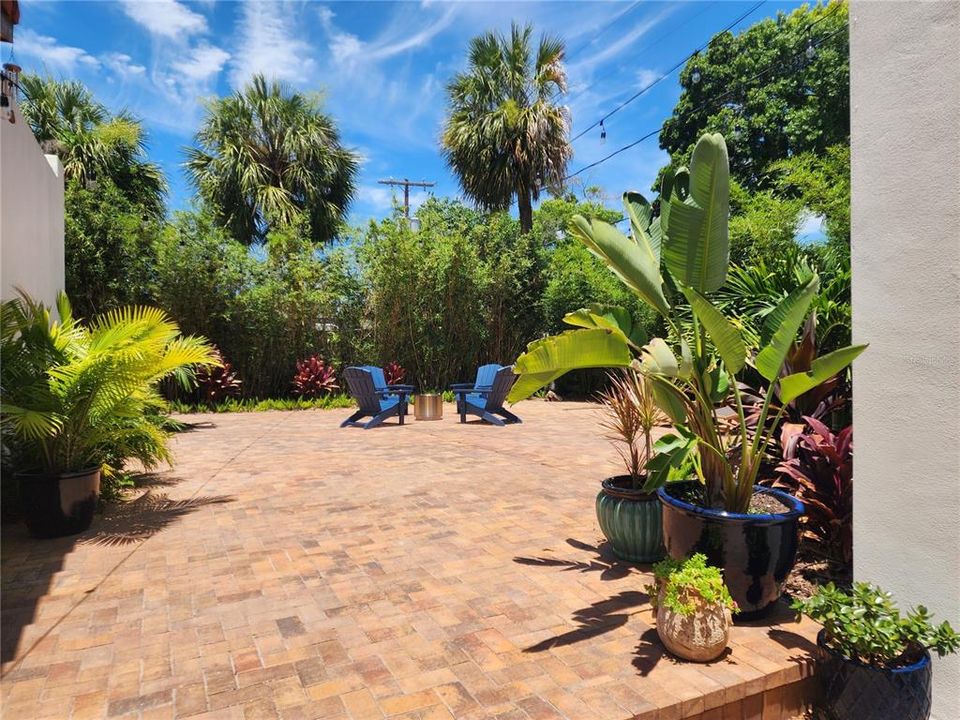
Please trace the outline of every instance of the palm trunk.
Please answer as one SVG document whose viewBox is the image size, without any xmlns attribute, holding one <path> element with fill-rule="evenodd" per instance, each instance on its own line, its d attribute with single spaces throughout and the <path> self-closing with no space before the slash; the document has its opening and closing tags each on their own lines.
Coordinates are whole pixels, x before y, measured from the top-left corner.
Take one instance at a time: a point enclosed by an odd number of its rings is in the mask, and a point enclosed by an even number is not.
<svg viewBox="0 0 960 720">
<path fill-rule="evenodd" d="M 532 230 L 532 224 L 533 220 L 532 213 L 532 205 L 531 194 L 529 190 L 525 189 L 518 192 L 518 207 L 521 232 L 524 234 Z"/>
</svg>

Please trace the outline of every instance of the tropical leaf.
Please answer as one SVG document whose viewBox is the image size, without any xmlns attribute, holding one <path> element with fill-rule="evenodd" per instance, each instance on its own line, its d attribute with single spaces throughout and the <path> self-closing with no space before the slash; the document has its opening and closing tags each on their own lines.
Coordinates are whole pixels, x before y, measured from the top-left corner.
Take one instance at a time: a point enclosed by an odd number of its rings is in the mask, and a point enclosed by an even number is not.
<svg viewBox="0 0 960 720">
<path fill-rule="evenodd" d="M 675 432 L 664 435 L 654 443 L 654 456 L 645 466 L 648 478 L 643 490 L 649 493 L 652 489 L 662 486 L 668 479 L 671 470 L 678 470 L 683 467 L 687 460 L 696 449 L 697 445 L 697 436 L 682 428 L 677 428 Z"/>
<path fill-rule="evenodd" d="M 792 374 L 780 379 L 780 398 L 783 403 L 788 403 L 837 374 L 848 366 L 869 346 L 863 344 L 846 347 L 824 355 L 813 361 L 809 371 Z"/>
<path fill-rule="evenodd" d="M 725 282 L 729 258 L 728 218 L 729 214 L 729 166 L 726 145 L 720 134 L 706 134 L 700 138 L 693 152 L 689 174 L 689 196 L 684 199 L 678 183 L 680 172 L 675 176 L 667 211 L 668 227 L 663 253 L 667 267 L 678 281 L 703 293 L 718 290 Z"/>
<path fill-rule="evenodd" d="M 581 329 L 546 338 L 530 343 L 526 352 L 519 357 L 514 364 L 514 372 L 520 376 L 509 393 L 508 401 L 514 403 L 531 395 L 570 370 L 592 368 L 623 367 L 629 366 L 632 359 L 629 348 L 622 333 L 605 329 Z"/>
<path fill-rule="evenodd" d="M 763 377 L 772 382 L 778 378 L 789 351 L 816 295 L 819 284 L 818 276 L 813 275 L 807 283 L 793 291 L 777 305 L 771 313 L 766 317 L 761 335 L 761 343 L 765 343 L 758 354 L 755 363 L 757 369 Z"/>
<path fill-rule="evenodd" d="M 695 290 L 681 284 L 681 289 L 697 317 L 703 325 L 729 372 L 735 374 L 741 370 L 746 361 L 746 348 L 739 331 L 712 303 Z"/>
<path fill-rule="evenodd" d="M 658 223 L 654 220 L 652 207 L 641 193 L 629 191 L 623 194 L 623 204 L 627 215 L 630 220 L 634 240 L 642 249 L 649 254 L 651 261 L 655 267 L 660 268 L 661 235 Z"/>
<path fill-rule="evenodd" d="M 587 248 L 605 263 L 634 293 L 662 315 L 669 313 L 669 306 L 663 293 L 659 264 L 654 262 L 649 252 L 644 250 L 636 243 L 632 242 L 612 225 L 596 219 L 589 221 L 578 215 L 573 218 L 571 232 L 582 241 Z"/>
<path fill-rule="evenodd" d="M 600 304 L 592 304 L 564 316 L 563 322 L 576 327 L 591 328 L 602 328 L 621 332 L 629 343 L 637 349 L 641 348 L 647 341 L 645 329 L 641 323 L 634 323 L 632 316 L 626 309 L 619 306 Z"/>
</svg>

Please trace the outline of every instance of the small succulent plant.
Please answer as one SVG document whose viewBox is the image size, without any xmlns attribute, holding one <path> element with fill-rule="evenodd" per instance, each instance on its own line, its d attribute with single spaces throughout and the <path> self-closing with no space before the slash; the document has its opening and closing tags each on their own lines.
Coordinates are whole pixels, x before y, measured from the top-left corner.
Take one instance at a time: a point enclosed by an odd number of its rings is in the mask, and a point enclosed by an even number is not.
<svg viewBox="0 0 960 720">
<path fill-rule="evenodd" d="M 310 358 L 297 362 L 297 370 L 293 379 L 294 393 L 303 398 L 316 398 L 331 394 L 335 390 L 339 388 L 334 367 L 315 355 Z"/>
<path fill-rule="evenodd" d="M 216 405 L 230 398 L 239 396 L 242 389 L 242 383 L 231 363 L 224 358 L 218 349 L 213 353 L 220 365 L 202 368 L 195 373 L 202 402 L 212 406 Z"/>
</svg>

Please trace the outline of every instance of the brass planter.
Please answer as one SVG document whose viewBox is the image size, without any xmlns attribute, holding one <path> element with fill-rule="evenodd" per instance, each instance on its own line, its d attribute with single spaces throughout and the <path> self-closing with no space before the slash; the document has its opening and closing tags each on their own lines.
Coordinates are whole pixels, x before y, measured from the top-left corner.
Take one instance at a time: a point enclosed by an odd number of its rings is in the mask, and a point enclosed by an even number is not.
<svg viewBox="0 0 960 720">
<path fill-rule="evenodd" d="M 442 395 L 434 393 L 428 393 L 424 394 L 419 394 L 414 397 L 414 414 L 416 420 L 441 420 L 443 413 L 443 402 Z"/>
</svg>

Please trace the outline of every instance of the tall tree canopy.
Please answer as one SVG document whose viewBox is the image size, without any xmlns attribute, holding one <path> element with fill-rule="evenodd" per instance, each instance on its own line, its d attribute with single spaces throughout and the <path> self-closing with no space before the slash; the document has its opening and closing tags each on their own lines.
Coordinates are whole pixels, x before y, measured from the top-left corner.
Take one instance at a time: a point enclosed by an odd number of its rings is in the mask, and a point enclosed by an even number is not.
<svg viewBox="0 0 960 720">
<path fill-rule="evenodd" d="M 569 114 L 565 107 L 553 103 L 555 96 L 566 91 L 566 74 L 563 66 L 564 44 L 558 39 L 542 35 L 534 54 L 532 27 L 513 24 L 509 36 L 489 32 L 474 38 L 469 46 L 469 66 L 466 72 L 458 73 L 447 86 L 449 112 L 442 134 L 442 150 L 448 164 L 456 175 L 465 194 L 486 210 L 506 210 L 516 196 L 522 232 L 532 229 L 532 201 L 539 199 L 540 187 L 560 185 L 572 153 L 568 142 Z"/>
<path fill-rule="evenodd" d="M 75 180 L 91 188 L 100 180 L 109 180 L 128 202 L 135 204 L 148 214 L 158 218 L 164 215 L 165 180 L 159 167 L 146 159 L 146 135 L 139 121 L 125 111 L 112 115 L 82 83 L 27 74 L 21 80 L 26 98 L 22 105 L 23 114 L 45 152 L 58 155 L 63 165 L 66 182 Z"/>
<path fill-rule="evenodd" d="M 318 244 L 330 240 L 344 220 L 354 191 L 359 157 L 341 144 L 339 132 L 332 118 L 322 112 L 319 97 L 293 91 L 281 83 L 256 75 L 246 87 L 230 96 L 211 101 L 196 137 L 197 146 L 187 149 L 187 169 L 200 195 L 213 211 L 216 219 L 235 239 L 245 244 L 261 242 L 272 228 L 292 224 L 301 213 L 307 216 L 310 238 Z"/>
<path fill-rule="evenodd" d="M 698 138 L 705 132 L 720 132 L 725 136 L 729 150 L 731 174 L 746 188 L 753 191 L 772 182 L 767 175 L 772 163 L 804 152 L 823 153 L 828 147 L 849 142 L 849 50 L 847 33 L 848 11 L 845 3 L 835 3 L 802 7 L 789 14 L 759 22 L 737 36 L 727 31 L 713 37 L 706 51 L 689 60 L 679 75 L 683 90 L 671 117 L 664 123 L 659 138 L 661 147 L 669 152 L 675 164 L 686 162 Z"/>
</svg>

